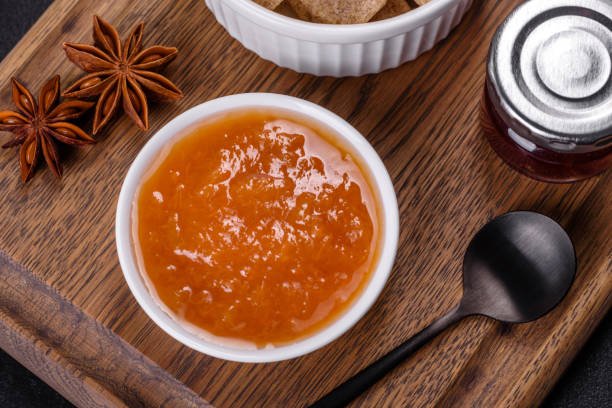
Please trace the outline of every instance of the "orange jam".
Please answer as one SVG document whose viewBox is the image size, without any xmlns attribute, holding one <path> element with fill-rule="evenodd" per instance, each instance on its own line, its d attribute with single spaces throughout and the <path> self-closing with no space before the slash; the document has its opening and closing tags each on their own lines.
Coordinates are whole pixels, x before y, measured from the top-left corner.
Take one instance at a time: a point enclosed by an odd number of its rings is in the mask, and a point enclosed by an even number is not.
<svg viewBox="0 0 612 408">
<path fill-rule="evenodd" d="M 283 344 L 305 337 L 321 329 L 340 315 L 360 293 L 375 265 L 379 232 L 377 208 L 367 177 L 353 157 L 335 141 L 332 132 L 286 113 L 251 111 L 229 113 L 197 125 L 166 149 L 148 173 L 137 195 L 133 214 L 136 252 L 149 284 L 168 311 L 176 317 L 217 338 L 234 339 L 259 347 Z"/>
</svg>

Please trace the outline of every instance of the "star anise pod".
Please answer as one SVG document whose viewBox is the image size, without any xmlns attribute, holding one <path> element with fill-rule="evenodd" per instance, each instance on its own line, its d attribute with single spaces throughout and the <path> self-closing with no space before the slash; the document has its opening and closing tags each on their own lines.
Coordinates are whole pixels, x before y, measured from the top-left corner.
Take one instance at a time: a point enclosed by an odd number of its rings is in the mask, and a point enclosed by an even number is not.
<svg viewBox="0 0 612 408">
<path fill-rule="evenodd" d="M 33 175 L 40 156 L 42 153 L 48 166 L 56 176 L 61 178 L 62 168 L 56 146 L 56 142 L 72 145 L 79 145 L 95 143 L 94 139 L 77 126 L 67 121 L 78 117 L 93 106 L 93 103 L 81 101 L 66 101 L 58 105 L 60 88 L 60 76 L 55 76 L 43 86 L 37 103 L 31 93 L 16 79 L 12 77 L 12 99 L 19 112 L 9 111 L 0 111 L 0 131 L 6 131 L 14 134 L 14 138 L 1 147 L 6 148 L 21 145 L 20 152 L 20 159 L 21 179 L 26 183 Z"/>
<path fill-rule="evenodd" d="M 124 110 L 141 129 L 148 130 L 148 103 L 146 94 L 161 100 L 178 100 L 184 95 L 170 80 L 156 72 L 174 59 L 179 52 L 175 47 L 153 46 L 142 50 L 142 41 L 144 22 L 137 25 L 126 40 L 122 44 L 117 30 L 110 24 L 99 17 L 94 15 L 93 37 L 94 45 L 74 43 L 64 43 L 63 47 L 69 59 L 83 70 L 90 73 L 66 89 L 63 95 L 74 99 L 97 97 L 93 128 L 94 135 L 113 117 L 121 102 Z"/>
</svg>

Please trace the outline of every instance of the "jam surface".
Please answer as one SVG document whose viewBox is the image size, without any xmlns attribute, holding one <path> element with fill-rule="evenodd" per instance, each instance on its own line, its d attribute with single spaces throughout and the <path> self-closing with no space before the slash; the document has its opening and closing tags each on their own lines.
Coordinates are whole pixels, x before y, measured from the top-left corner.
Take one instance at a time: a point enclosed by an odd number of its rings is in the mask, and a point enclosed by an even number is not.
<svg viewBox="0 0 612 408">
<path fill-rule="evenodd" d="M 135 247 L 140 266 L 159 299 L 175 317 L 218 337 L 243 341 L 258 347 L 283 344 L 305 337 L 324 327 L 346 310 L 367 282 L 376 261 L 378 234 L 377 210 L 372 191 L 363 172 L 350 154 L 334 142 L 331 134 L 288 115 L 256 112 L 235 112 L 198 125 L 166 150 L 149 171 L 137 195 L 133 212 Z"/>
</svg>

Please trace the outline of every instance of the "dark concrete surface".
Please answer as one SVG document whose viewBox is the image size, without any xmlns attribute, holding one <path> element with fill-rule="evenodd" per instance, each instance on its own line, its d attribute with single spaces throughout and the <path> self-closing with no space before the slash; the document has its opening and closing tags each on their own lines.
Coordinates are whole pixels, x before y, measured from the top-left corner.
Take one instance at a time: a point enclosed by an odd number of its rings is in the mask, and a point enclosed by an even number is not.
<svg viewBox="0 0 612 408">
<path fill-rule="evenodd" d="M 576 408 L 580 407 L 597 408 L 612 407 L 612 315 L 608 315 L 569 368 L 546 400 L 544 408 Z M 0 349 L 0 408 L 54 408 L 71 407 L 72 405 Z M 0 60 L 6 55 L 42 13 L 51 2 L 50 0 L 0 0 Z M 0 152 L 1 155 L 9 152 Z"/>
</svg>

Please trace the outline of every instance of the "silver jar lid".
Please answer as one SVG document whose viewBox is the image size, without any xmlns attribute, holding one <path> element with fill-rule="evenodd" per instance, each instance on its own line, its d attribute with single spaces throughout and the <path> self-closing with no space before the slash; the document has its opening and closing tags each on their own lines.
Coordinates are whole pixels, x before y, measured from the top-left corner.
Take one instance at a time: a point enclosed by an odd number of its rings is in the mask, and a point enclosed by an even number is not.
<svg viewBox="0 0 612 408">
<path fill-rule="evenodd" d="M 501 107 L 500 116 L 536 144 L 556 151 L 567 152 L 592 151 L 612 145 L 612 0 L 530 0 L 517 8 L 500 27 L 493 40 L 488 62 L 489 93 Z"/>
</svg>

